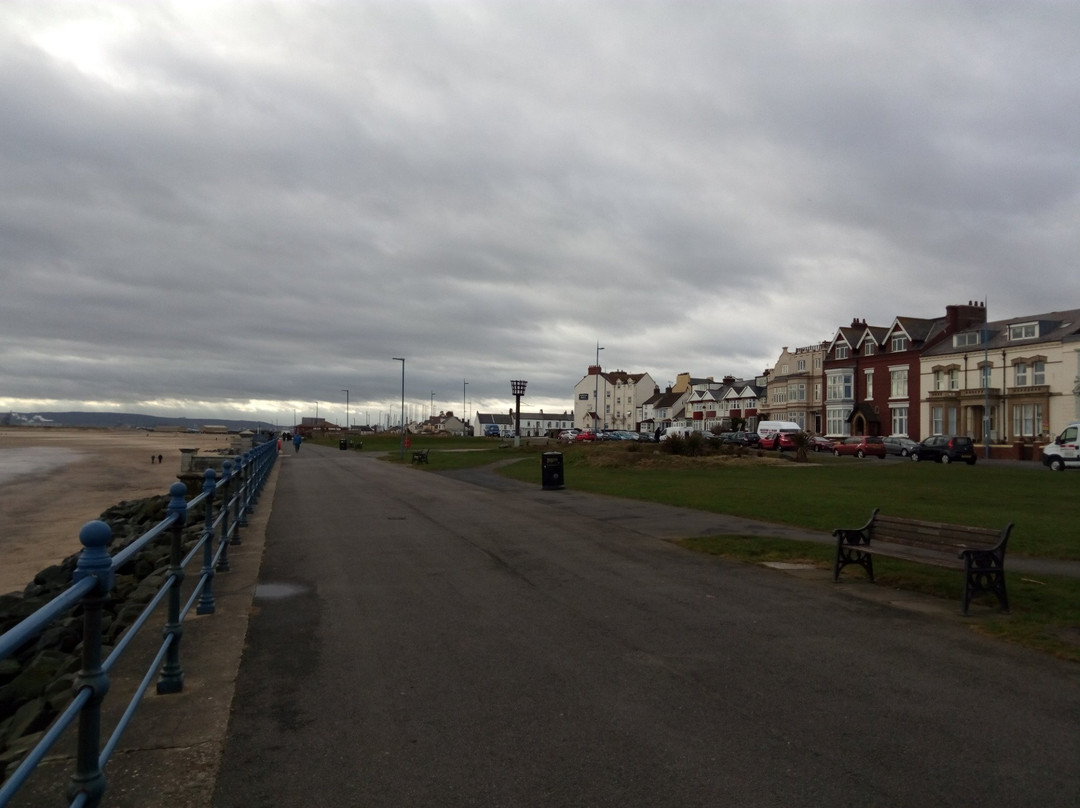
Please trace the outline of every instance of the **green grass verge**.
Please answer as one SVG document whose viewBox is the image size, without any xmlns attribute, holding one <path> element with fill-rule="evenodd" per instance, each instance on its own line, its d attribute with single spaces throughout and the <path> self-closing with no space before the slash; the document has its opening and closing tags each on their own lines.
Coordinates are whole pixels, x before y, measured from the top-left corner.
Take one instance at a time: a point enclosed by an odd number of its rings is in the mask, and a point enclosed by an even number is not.
<svg viewBox="0 0 1080 808">
<path fill-rule="evenodd" d="M 972 626 L 986 635 L 1012 642 L 1074 662 L 1080 662 L 1080 581 L 1069 578 L 1006 573 L 1011 611 L 1008 615 L 991 614 Z M 826 545 L 757 536 L 732 535 L 696 537 L 675 542 L 681 546 L 694 551 L 750 563 L 776 562 L 807 563 L 825 569 L 832 569 L 834 548 Z M 962 579 L 958 572 L 890 559 L 878 559 L 875 564 L 875 584 L 883 587 L 926 594 L 955 602 L 959 608 Z M 845 573 L 858 576 L 862 570 Z M 991 596 L 983 602 L 996 603 Z"/>
</svg>

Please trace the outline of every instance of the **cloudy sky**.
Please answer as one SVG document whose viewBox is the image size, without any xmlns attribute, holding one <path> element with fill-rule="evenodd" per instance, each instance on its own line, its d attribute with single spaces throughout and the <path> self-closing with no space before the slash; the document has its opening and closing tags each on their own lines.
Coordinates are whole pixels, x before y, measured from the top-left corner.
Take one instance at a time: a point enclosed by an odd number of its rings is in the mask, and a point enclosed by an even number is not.
<svg viewBox="0 0 1080 808">
<path fill-rule="evenodd" d="M 781 349 L 828 339 L 855 316 L 886 326 L 895 316 L 940 317 L 946 304 L 986 299 L 990 320 L 1080 306 L 1077 258 L 1080 253 L 1080 5 L 1075 2 L 933 2 L 535 0 L 332 2 L 71 2 L 3 0 L 0 11 L 0 410 L 94 409 L 291 421 L 294 413 L 343 420 L 347 388 L 353 421 L 379 421 L 401 406 L 401 356 L 406 358 L 406 398 L 412 412 L 509 409 L 511 378 L 529 380 L 523 409 L 565 410 L 599 343 L 603 368 L 649 373 L 662 386 L 679 374 L 752 377 L 774 363 Z"/>
</svg>

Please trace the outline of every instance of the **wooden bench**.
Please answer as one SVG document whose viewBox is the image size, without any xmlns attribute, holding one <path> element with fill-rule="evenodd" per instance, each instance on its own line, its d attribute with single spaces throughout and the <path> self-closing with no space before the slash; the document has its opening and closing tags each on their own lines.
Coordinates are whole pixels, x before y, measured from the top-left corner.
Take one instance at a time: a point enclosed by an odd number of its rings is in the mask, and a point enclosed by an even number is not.
<svg viewBox="0 0 1080 808">
<path fill-rule="evenodd" d="M 964 575 L 962 606 L 963 614 L 967 615 L 971 597 L 984 593 L 993 593 L 997 598 L 1004 613 L 1009 611 L 1004 568 L 1006 546 L 1013 523 L 1000 530 L 930 522 L 882 515 L 875 509 L 866 525 L 856 529 L 839 528 L 833 531 L 837 541 L 833 581 L 838 581 L 841 570 L 848 565 L 855 564 L 865 569 L 872 583 L 874 579 L 873 556 L 880 555 L 920 563 L 961 570 Z"/>
<path fill-rule="evenodd" d="M 428 457 L 429 449 L 423 449 L 412 452 L 412 463 L 416 464 L 419 463 L 428 464 Z"/>
</svg>

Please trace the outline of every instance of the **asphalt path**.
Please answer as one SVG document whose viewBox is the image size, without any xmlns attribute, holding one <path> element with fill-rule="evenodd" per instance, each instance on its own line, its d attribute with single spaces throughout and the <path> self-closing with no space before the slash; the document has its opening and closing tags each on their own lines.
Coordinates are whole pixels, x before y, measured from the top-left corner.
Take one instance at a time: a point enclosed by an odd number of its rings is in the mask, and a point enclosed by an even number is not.
<svg viewBox="0 0 1080 808">
<path fill-rule="evenodd" d="M 664 540 L 678 536 L 758 530 L 782 536 L 786 530 L 675 509 L 561 491 L 534 486 L 399 467 L 366 455 L 307 445 L 283 457 L 214 806 L 680 806 L 1070 806 L 1080 805 L 1080 676 L 1077 667 L 979 636 L 968 619 L 944 619 L 850 595 L 850 588 L 694 554 Z"/>
</svg>

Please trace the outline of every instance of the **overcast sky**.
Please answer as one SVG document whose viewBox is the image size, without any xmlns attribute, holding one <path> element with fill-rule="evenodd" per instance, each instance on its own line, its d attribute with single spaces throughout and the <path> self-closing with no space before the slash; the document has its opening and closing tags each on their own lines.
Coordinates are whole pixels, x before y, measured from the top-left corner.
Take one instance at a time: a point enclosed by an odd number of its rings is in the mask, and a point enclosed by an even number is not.
<svg viewBox="0 0 1080 808">
<path fill-rule="evenodd" d="M 353 422 L 378 421 L 401 406 L 401 357 L 406 357 L 406 399 L 418 417 L 434 410 L 504 411 L 513 406 L 510 379 L 529 380 L 523 411 L 571 409 L 573 387 L 599 355 L 603 369 L 647 372 L 662 386 L 678 374 L 752 377 L 775 363 L 781 349 L 827 340 L 855 316 L 885 326 L 896 316 L 941 317 L 947 304 L 986 299 L 990 320 L 1080 306 L 1080 4 L 1073 1 L 726 2 L 494 2 L 68 2 L 3 0 L 0 20 L 0 410 L 102 409 L 195 417 L 255 417 L 287 424 L 295 413 L 343 421 L 347 388 Z"/>
</svg>

